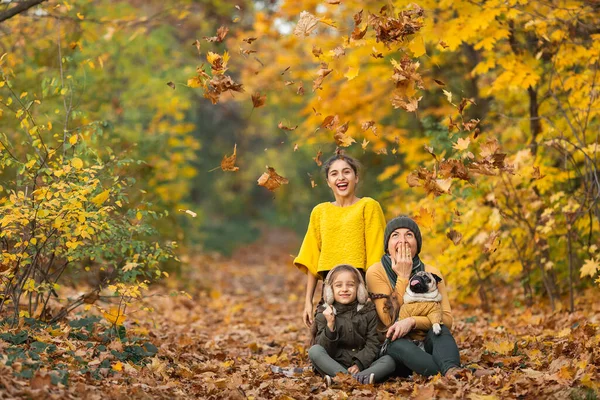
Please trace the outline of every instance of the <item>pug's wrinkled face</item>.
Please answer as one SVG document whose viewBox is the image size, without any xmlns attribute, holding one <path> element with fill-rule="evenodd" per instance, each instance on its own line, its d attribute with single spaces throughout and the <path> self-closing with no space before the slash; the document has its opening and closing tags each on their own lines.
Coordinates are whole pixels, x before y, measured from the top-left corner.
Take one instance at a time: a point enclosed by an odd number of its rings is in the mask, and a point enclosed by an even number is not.
<svg viewBox="0 0 600 400">
<path fill-rule="evenodd" d="M 419 271 L 410 278 L 409 286 L 412 292 L 417 293 L 427 293 L 435 291 L 437 289 L 437 285 L 442 279 L 438 275 L 424 271 Z"/>
</svg>

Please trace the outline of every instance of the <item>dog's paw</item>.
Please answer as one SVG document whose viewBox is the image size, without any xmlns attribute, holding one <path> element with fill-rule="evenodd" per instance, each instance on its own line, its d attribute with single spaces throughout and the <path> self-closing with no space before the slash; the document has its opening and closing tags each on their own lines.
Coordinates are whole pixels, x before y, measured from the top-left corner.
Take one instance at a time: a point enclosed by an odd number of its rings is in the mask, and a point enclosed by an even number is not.
<svg viewBox="0 0 600 400">
<path fill-rule="evenodd" d="M 433 324 L 432 328 L 434 332 L 435 335 L 440 335 L 441 331 L 441 327 L 440 324 L 436 324 L 438 323 L 434 324 Z"/>
</svg>

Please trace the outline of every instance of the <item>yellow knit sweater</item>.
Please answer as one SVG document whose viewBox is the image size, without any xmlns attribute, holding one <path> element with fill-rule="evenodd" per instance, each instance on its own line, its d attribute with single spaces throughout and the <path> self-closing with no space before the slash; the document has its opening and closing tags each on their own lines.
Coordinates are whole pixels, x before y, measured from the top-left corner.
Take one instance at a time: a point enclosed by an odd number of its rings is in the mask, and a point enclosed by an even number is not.
<svg viewBox="0 0 600 400">
<path fill-rule="evenodd" d="M 322 271 L 327 271 L 339 264 L 345 263 L 364 270 L 369 266 L 379 261 L 383 254 L 383 247 L 385 220 L 381 207 L 377 201 L 368 197 L 363 197 L 353 205 L 345 207 L 339 207 L 329 202 L 318 204 L 312 211 L 307 232 L 298 255 L 293 262 L 303 272 L 309 272 L 316 276 Z"/>
</svg>

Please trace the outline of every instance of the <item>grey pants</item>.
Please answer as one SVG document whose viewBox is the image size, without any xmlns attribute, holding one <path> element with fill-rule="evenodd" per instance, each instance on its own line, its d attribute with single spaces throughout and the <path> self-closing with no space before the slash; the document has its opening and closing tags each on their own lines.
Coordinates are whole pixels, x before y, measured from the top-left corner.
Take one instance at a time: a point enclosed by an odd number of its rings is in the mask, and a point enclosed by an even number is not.
<svg viewBox="0 0 600 400">
<path fill-rule="evenodd" d="M 319 373 L 323 375 L 335 376 L 338 373 L 348 374 L 348 369 L 333 359 L 321 345 L 314 345 L 309 349 L 308 354 L 309 358 Z M 358 375 L 367 375 L 374 374 L 375 382 L 382 382 L 392 375 L 396 369 L 396 365 L 392 357 L 386 355 L 378 359 L 370 366 L 366 369 L 358 373 Z"/>
<path fill-rule="evenodd" d="M 401 376 L 409 376 L 413 372 L 426 376 L 431 376 L 440 373 L 443 375 L 452 367 L 460 367 L 460 357 L 457 345 L 451 333 L 447 327 L 442 325 L 442 331 L 440 335 L 435 335 L 431 329 L 428 332 L 424 341 L 425 352 L 420 348 L 411 340 L 404 338 L 397 339 L 388 345 L 386 354 L 392 357 L 396 363 L 397 369 L 394 375 Z"/>
</svg>

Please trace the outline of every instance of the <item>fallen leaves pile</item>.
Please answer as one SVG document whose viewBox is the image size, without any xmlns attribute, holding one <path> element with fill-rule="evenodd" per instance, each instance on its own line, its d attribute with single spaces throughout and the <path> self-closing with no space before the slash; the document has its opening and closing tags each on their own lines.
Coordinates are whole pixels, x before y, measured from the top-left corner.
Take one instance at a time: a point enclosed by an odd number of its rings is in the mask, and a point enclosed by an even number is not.
<svg viewBox="0 0 600 400">
<path fill-rule="evenodd" d="M 298 374 L 273 372 L 272 367 L 307 367 L 308 332 L 300 320 L 305 277 L 291 266 L 291 253 L 296 242 L 292 236 L 279 232 L 257 244 L 244 248 L 228 259 L 199 255 L 190 257 L 188 273 L 153 291 L 136 310 L 130 310 L 124 323 L 127 338 L 105 341 L 109 330 L 105 321 L 90 315 L 76 316 L 54 329 L 29 330 L 0 328 L 0 392 L 14 397 L 103 399 L 144 398 L 256 398 L 298 399 L 321 398 L 395 398 L 399 396 L 414 399 L 447 398 L 485 399 L 506 398 L 596 398 L 600 393 L 600 306 L 591 293 L 578 297 L 575 313 L 558 312 L 551 315 L 542 305 L 531 309 L 515 306 L 511 291 L 499 288 L 497 308 L 488 314 L 472 306 L 464 308 L 454 304 L 455 326 L 453 330 L 466 367 L 494 369 L 495 375 L 476 377 L 467 369 L 458 379 L 414 377 L 410 379 L 394 379 L 376 386 L 360 385 L 350 379 L 338 379 L 335 386 L 326 388 L 321 378 L 307 371 Z M 36 364 L 37 369 L 26 377 L 22 372 Z M 184 288 L 190 295 L 169 295 Z M 13 357 L 20 350 L 22 357 Z"/>
</svg>

